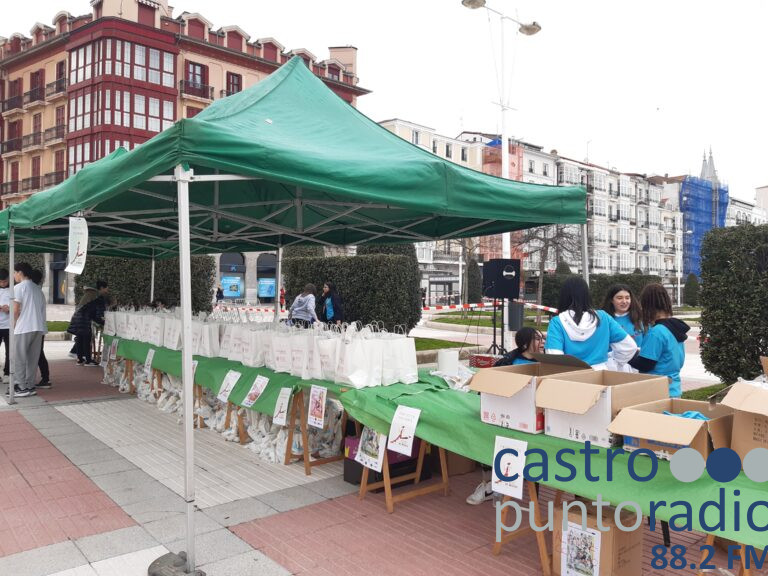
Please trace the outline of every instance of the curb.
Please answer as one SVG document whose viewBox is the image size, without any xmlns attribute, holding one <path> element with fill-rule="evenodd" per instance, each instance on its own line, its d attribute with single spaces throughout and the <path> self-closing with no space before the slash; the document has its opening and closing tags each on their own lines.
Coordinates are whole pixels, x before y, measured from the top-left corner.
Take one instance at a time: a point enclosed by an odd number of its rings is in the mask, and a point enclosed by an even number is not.
<svg viewBox="0 0 768 576">
<path fill-rule="evenodd" d="M 45 335 L 45 341 L 68 341 L 72 340 L 71 335 L 66 332 L 50 332 Z"/>
<path fill-rule="evenodd" d="M 459 350 L 459 359 L 464 360 L 468 359 L 470 354 L 485 352 L 488 347 L 486 346 L 467 346 L 461 347 L 460 343 L 456 342 L 457 346 L 454 348 L 443 348 L 443 350 Z M 417 364 L 433 364 L 437 363 L 439 349 L 434 350 L 426 350 L 417 352 Z"/>
<path fill-rule="evenodd" d="M 471 334 L 482 334 L 493 335 L 494 331 L 492 327 L 482 327 L 445 323 L 440 322 L 426 321 L 423 326 L 429 328 L 447 331 L 450 331 L 464 333 L 468 332 Z M 498 326 L 497 332 L 501 332 L 501 325 Z"/>
</svg>

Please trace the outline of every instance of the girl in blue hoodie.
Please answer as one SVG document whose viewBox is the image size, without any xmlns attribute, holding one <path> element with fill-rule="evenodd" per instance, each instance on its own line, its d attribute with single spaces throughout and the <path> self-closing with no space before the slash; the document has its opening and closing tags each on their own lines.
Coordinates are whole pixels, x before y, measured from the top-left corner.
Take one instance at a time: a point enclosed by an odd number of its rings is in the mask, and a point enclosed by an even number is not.
<svg viewBox="0 0 768 576">
<path fill-rule="evenodd" d="M 565 281 L 561 289 L 558 308 L 561 312 L 549 322 L 545 347 L 547 353 L 564 354 L 575 356 L 596 369 L 605 369 L 609 350 L 617 364 L 627 363 L 636 354 L 638 347 L 633 338 L 606 312 L 602 310 L 595 311 L 592 307 L 588 285 L 581 277 L 573 276 Z"/>
<path fill-rule="evenodd" d="M 628 363 L 642 373 L 667 376 L 670 380 L 669 393 L 671 398 L 681 397 L 681 387 L 680 372 L 685 360 L 685 352 L 684 343 L 690 328 L 685 322 L 672 317 L 672 309 L 671 300 L 665 288 L 660 284 L 649 284 L 642 291 L 640 300 L 643 313 L 643 324 L 649 328 L 644 336 L 642 348 L 639 354 Z"/>
</svg>

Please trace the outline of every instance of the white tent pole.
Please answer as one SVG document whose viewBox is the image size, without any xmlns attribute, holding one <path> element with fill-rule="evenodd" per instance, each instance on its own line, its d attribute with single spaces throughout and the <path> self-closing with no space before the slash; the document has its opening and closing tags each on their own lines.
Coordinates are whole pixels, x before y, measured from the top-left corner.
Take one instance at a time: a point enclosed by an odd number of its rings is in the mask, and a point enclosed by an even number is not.
<svg viewBox="0 0 768 576">
<path fill-rule="evenodd" d="M 279 244 L 277 250 L 276 275 L 275 283 L 274 316 L 274 323 L 277 324 L 280 318 L 280 291 L 282 284 L 282 273 L 281 269 L 282 265 L 282 248 Z"/>
<path fill-rule="evenodd" d="M 179 247 L 180 285 L 182 320 L 182 368 L 184 432 L 185 436 L 185 493 L 187 524 L 187 572 L 193 575 L 195 568 L 194 516 L 195 498 L 194 471 L 193 402 L 192 335 L 190 240 L 189 207 L 189 183 L 193 175 L 191 170 L 186 170 L 179 164 L 175 171 L 177 183 Z"/>
<path fill-rule="evenodd" d="M 588 226 L 585 222 L 582 226 L 582 262 L 583 276 L 585 281 L 589 286 L 589 270 L 588 247 Z"/>
<path fill-rule="evenodd" d="M 151 270 L 150 300 L 150 303 L 154 302 L 155 298 L 154 299 L 155 287 L 155 252 L 153 247 L 152 251 Z"/>
<path fill-rule="evenodd" d="M 15 348 L 15 305 L 14 294 L 15 280 L 14 276 L 15 258 L 15 237 L 14 228 L 10 227 L 9 233 L 8 250 L 9 258 L 9 280 L 10 302 L 9 315 L 10 319 L 9 336 L 9 378 L 8 389 L 9 393 L 7 402 L 11 405 L 15 403 L 14 394 L 14 379 L 16 359 Z"/>
</svg>

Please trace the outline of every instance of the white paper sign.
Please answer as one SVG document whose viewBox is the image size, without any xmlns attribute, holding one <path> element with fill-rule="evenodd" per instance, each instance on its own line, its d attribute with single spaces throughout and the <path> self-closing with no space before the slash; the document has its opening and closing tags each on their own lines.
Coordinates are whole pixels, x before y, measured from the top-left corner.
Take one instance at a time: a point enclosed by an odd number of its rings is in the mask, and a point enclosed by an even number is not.
<svg viewBox="0 0 768 576">
<path fill-rule="evenodd" d="M 111 342 L 109 350 L 109 354 L 108 359 L 117 359 L 117 352 L 119 343 L 119 339 L 118 338 L 114 338 Z"/>
<path fill-rule="evenodd" d="M 507 477 L 518 475 L 514 481 L 507 482 L 500 478 L 496 474 L 496 468 L 492 466 L 492 491 L 510 496 L 517 499 L 521 499 L 524 481 L 525 453 L 527 449 L 527 442 L 500 436 L 496 436 L 494 452 L 494 462 L 495 464 L 497 454 L 504 449 L 512 449 L 516 451 L 518 456 L 507 453 L 502 456 L 499 468 L 503 475 Z"/>
<path fill-rule="evenodd" d="M 600 555 L 601 533 L 597 530 L 590 528 L 583 529 L 580 524 L 569 521 L 567 530 L 562 530 L 561 553 L 561 576 L 600 576 Z"/>
<path fill-rule="evenodd" d="M 276 403 L 273 418 L 273 423 L 284 426 L 286 425 L 288 408 L 290 400 L 292 389 L 288 387 L 283 387 L 281 390 Z"/>
<path fill-rule="evenodd" d="M 403 406 L 398 406 L 395 412 L 390 429 L 389 434 L 388 449 L 408 456 L 412 456 L 412 449 L 415 436 L 415 431 L 421 412 L 419 409 Z"/>
<path fill-rule="evenodd" d="M 327 392 L 327 388 L 320 386 L 312 385 L 310 393 L 308 415 L 308 425 L 313 427 L 322 429 L 324 426 L 324 416 Z"/>
<path fill-rule="evenodd" d="M 88 244 L 88 228 L 85 218 L 75 217 L 69 217 L 69 233 L 68 256 L 67 264 L 65 271 L 69 273 L 82 274 L 86 261 L 86 256 Z"/>
<path fill-rule="evenodd" d="M 196 373 L 197 365 L 198 367 L 198 362 L 197 360 L 193 360 L 192 363 L 193 376 L 193 380 Z"/>
<path fill-rule="evenodd" d="M 381 473 L 386 448 L 387 440 L 386 435 L 377 433 L 376 431 L 368 427 L 364 427 L 361 435 L 355 460 L 364 466 Z"/>
<path fill-rule="evenodd" d="M 144 366 L 145 366 L 145 371 L 147 378 L 151 378 L 152 367 L 152 363 L 155 352 L 155 349 L 150 348 L 147 353 Z"/>
<path fill-rule="evenodd" d="M 223 380 L 217 398 L 222 402 L 227 402 L 230 394 L 242 374 L 239 372 L 233 370 L 229 370 Z"/>
<path fill-rule="evenodd" d="M 242 406 L 250 408 L 259 398 L 265 389 L 269 381 L 269 379 L 264 376 L 258 375 L 254 381 L 248 393 L 242 403 Z"/>
</svg>

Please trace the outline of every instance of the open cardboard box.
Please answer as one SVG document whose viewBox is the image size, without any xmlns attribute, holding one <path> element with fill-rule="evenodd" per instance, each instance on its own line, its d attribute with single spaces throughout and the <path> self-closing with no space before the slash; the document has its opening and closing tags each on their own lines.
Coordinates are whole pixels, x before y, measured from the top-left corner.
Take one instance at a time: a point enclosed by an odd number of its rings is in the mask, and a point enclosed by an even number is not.
<svg viewBox="0 0 768 576">
<path fill-rule="evenodd" d="M 581 371 L 561 374 L 542 379 L 536 392 L 536 405 L 545 410 L 545 434 L 561 438 L 582 442 L 589 441 L 593 444 L 607 448 L 618 442 L 617 438 L 612 439 L 608 427 L 615 416 L 625 407 L 668 398 L 668 377 L 608 371 Z"/>
<path fill-rule="evenodd" d="M 473 376 L 469 389 L 480 393 L 481 401 L 481 421 L 491 424 L 531 433 L 541 433 L 544 429 L 544 419 L 543 410 L 536 407 L 535 394 L 537 384 L 542 376 L 549 376 L 566 372 L 587 370 L 593 372 L 588 365 L 573 357 L 561 355 L 538 355 L 542 359 L 537 363 L 489 368 L 482 369 Z"/>
<path fill-rule="evenodd" d="M 768 448 L 768 389 L 757 386 L 744 382 L 738 382 L 733 385 L 728 393 L 722 401 L 722 404 L 734 409 L 731 444 L 731 448 L 738 453 L 742 461 L 748 452 L 757 447 Z"/>
<path fill-rule="evenodd" d="M 624 449 L 628 451 L 647 449 L 653 451 L 659 458 L 668 459 L 678 450 L 685 447 L 690 447 L 698 451 L 705 460 L 713 449 L 730 446 L 734 410 L 721 404 L 712 405 L 708 402 L 673 398 L 623 408 L 607 429 L 612 433 L 622 435 L 624 439 Z M 664 414 L 665 410 L 677 415 L 687 411 L 696 411 L 711 419 L 707 421 L 679 417 Z"/>
</svg>

